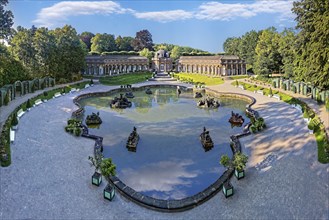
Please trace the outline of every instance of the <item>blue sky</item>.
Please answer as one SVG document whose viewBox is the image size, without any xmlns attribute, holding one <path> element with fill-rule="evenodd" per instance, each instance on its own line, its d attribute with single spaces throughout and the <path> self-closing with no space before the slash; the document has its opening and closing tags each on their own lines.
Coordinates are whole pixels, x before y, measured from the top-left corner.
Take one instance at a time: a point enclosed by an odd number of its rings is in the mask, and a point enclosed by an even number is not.
<svg viewBox="0 0 329 220">
<path fill-rule="evenodd" d="M 124 36 L 130 36 L 134 37 L 136 32 L 143 29 L 147 29 L 152 33 L 154 43 L 168 43 L 197 48 L 212 52 L 223 52 L 222 46 L 226 38 L 242 35 L 248 31 L 253 30 L 259 30 L 274 26 L 280 31 L 286 28 L 290 28 L 295 26 L 294 16 L 291 12 L 292 4 L 293 0 L 268 0 L 240 1 L 236 0 L 226 1 L 205 1 L 197 0 L 191 1 L 183 0 L 179 1 L 175 0 L 158 1 L 154 0 L 150 0 L 140 1 L 136 0 L 114 1 L 64 1 L 42 0 L 11 0 L 8 5 L 7 8 L 13 11 L 15 17 L 14 22 L 14 27 L 21 26 L 29 28 L 33 25 L 40 27 L 45 26 L 51 29 L 68 24 L 73 26 L 79 34 L 84 31 L 89 31 L 93 33 L 107 33 Z"/>
</svg>

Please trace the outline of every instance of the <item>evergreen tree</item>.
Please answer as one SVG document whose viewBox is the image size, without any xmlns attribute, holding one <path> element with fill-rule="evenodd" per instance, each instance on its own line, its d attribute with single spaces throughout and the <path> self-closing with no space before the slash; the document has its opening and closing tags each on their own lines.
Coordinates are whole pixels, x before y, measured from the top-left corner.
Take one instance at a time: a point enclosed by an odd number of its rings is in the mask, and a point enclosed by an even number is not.
<svg viewBox="0 0 329 220">
<path fill-rule="evenodd" d="M 300 31 L 297 35 L 297 41 L 295 65 L 294 71 L 299 79 L 304 79 L 304 81 L 312 82 L 317 86 L 323 89 L 329 89 L 329 61 L 328 63 L 329 51 L 329 1 L 321 0 L 300 0 L 293 3 L 292 11 L 296 14 L 297 28 Z"/>
</svg>

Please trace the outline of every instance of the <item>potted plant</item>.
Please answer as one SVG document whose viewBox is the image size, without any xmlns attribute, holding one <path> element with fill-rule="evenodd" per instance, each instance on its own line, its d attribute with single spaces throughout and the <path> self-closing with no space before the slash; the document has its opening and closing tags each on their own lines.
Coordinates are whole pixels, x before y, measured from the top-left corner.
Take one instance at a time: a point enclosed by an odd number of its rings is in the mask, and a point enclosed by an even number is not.
<svg viewBox="0 0 329 220">
<path fill-rule="evenodd" d="M 104 198 L 110 200 L 111 202 L 115 195 L 115 189 L 114 185 L 111 184 L 110 177 L 116 175 L 116 167 L 111 158 L 107 158 L 102 160 L 100 166 L 101 174 L 104 176 L 108 183 L 106 187 L 103 192 L 103 194 Z"/>
<path fill-rule="evenodd" d="M 238 152 L 233 156 L 233 160 L 229 160 L 231 159 L 226 155 L 223 155 L 220 160 L 220 164 L 221 164 L 225 167 L 230 167 L 235 169 L 234 174 L 237 178 L 238 180 L 242 178 L 244 178 L 245 174 L 244 169 L 248 160 L 248 156 L 242 153 L 243 152 Z"/>
<path fill-rule="evenodd" d="M 28 112 L 32 106 L 31 101 L 32 100 L 28 99 L 26 104 L 26 108 Z"/>
<path fill-rule="evenodd" d="M 88 158 L 89 162 L 90 160 L 90 165 L 95 167 L 95 171 L 93 175 L 92 176 L 92 184 L 98 186 L 101 184 L 102 180 L 102 176 L 100 172 L 98 172 L 100 168 L 101 163 L 103 159 L 103 155 L 101 153 L 97 153 L 94 158 L 90 156 Z"/>
<path fill-rule="evenodd" d="M 235 82 L 235 86 L 238 87 L 239 85 L 239 83 L 237 79 Z"/>
<path fill-rule="evenodd" d="M 328 98 L 327 96 L 325 105 L 326 107 L 326 111 L 329 112 L 329 97 Z"/>
<path fill-rule="evenodd" d="M 18 121 L 17 118 L 17 113 L 15 113 L 17 112 L 13 113 L 11 123 L 12 130 L 17 130 Z"/>
</svg>

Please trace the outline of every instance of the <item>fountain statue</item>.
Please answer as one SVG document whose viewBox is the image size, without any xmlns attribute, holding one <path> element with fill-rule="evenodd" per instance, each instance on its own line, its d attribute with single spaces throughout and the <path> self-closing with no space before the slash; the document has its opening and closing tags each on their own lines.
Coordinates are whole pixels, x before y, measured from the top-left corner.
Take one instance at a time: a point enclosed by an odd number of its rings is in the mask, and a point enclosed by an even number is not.
<svg viewBox="0 0 329 220">
<path fill-rule="evenodd" d="M 110 107 L 113 108 L 128 108 L 126 107 L 130 108 L 132 105 L 132 103 L 126 98 L 128 97 L 123 97 L 123 94 L 120 94 L 120 98 L 116 97 L 112 100 L 110 102 Z"/>
<path fill-rule="evenodd" d="M 202 92 L 197 92 L 194 94 L 194 98 L 202 98 L 203 97 L 201 93 Z"/>
<path fill-rule="evenodd" d="M 87 116 L 85 122 L 88 125 L 97 125 L 102 123 L 102 121 L 99 115 L 99 112 L 96 113 L 98 114 L 92 113 L 92 114 Z"/>
<path fill-rule="evenodd" d="M 207 108 L 218 108 L 220 105 L 219 101 L 217 99 L 209 97 L 208 95 L 206 98 L 202 99 L 199 100 L 197 104 L 197 106 Z"/>
<path fill-rule="evenodd" d="M 205 151 L 208 151 L 213 148 L 214 145 L 212 140 L 209 134 L 209 130 L 208 132 L 204 126 L 203 132 L 200 135 L 200 137 L 201 143 Z"/>
<path fill-rule="evenodd" d="M 146 94 L 152 94 L 152 92 L 150 88 L 147 88 L 145 91 Z"/>
<path fill-rule="evenodd" d="M 134 127 L 133 130 L 129 136 L 127 142 L 126 146 L 129 151 L 131 151 L 136 152 L 137 146 L 139 139 L 139 135 L 138 135 L 136 127 Z"/>
<path fill-rule="evenodd" d="M 230 123 L 238 125 L 242 125 L 244 122 L 244 118 L 240 115 L 238 113 L 234 113 L 232 110 L 231 115 L 231 116 L 229 120 Z"/>
</svg>

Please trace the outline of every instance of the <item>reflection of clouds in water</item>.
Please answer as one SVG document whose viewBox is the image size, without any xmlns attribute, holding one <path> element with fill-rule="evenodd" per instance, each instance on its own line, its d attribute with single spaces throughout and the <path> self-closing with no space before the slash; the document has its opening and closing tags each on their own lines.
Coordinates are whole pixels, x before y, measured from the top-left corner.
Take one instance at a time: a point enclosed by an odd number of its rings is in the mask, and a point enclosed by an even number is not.
<svg viewBox="0 0 329 220">
<path fill-rule="evenodd" d="M 190 127 L 186 127 L 185 123 L 182 124 L 181 122 L 174 121 L 170 123 L 164 123 L 166 124 L 159 125 L 159 123 L 155 124 L 154 123 L 150 124 L 147 124 L 145 123 L 139 127 L 140 132 L 147 132 L 148 135 L 163 135 L 167 136 L 168 135 L 172 135 L 178 137 L 182 137 L 186 135 L 186 134 L 190 134 L 191 132 L 195 131 L 195 129 Z"/>
<path fill-rule="evenodd" d="M 193 165 L 193 160 L 184 160 L 180 161 L 172 160 L 170 161 L 162 161 L 155 163 L 145 165 L 137 169 L 128 168 L 121 171 L 120 177 L 127 185 L 140 192 L 152 191 L 155 190 L 155 191 L 168 192 L 174 190 L 175 186 L 182 185 L 187 186 L 191 186 L 191 181 L 184 179 L 187 178 L 194 178 L 198 176 L 199 171 L 196 170 L 192 171 L 187 171 L 187 166 Z"/>
<path fill-rule="evenodd" d="M 175 200 L 182 199 L 188 197 L 188 196 L 184 191 L 180 190 L 176 190 L 173 192 L 156 193 L 151 194 L 150 196 L 154 198 L 166 200 L 171 199 L 177 199 Z"/>
<path fill-rule="evenodd" d="M 220 165 L 217 167 L 213 167 L 209 168 L 209 169 L 208 173 L 212 173 L 221 174 L 223 171 L 224 170 L 226 169 L 222 167 L 218 167 L 223 165 L 218 164 Z"/>
</svg>

